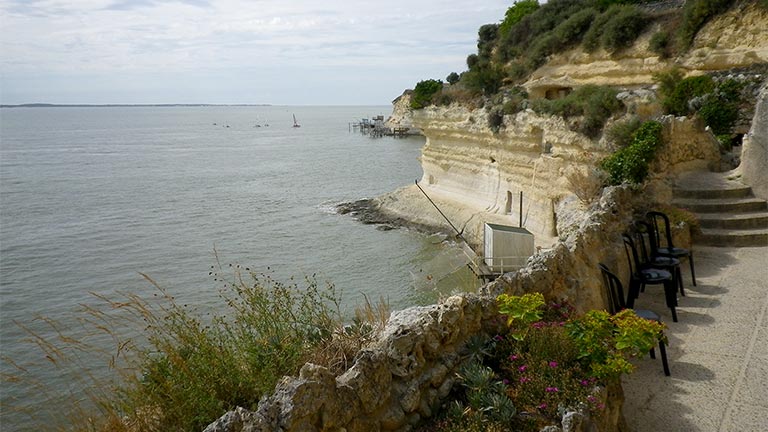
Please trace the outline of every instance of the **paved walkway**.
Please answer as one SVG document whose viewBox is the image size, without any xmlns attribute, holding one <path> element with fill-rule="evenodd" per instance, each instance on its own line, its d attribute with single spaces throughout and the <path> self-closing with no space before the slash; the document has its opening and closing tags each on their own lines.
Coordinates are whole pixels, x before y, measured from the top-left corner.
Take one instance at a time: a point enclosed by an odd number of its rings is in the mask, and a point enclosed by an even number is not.
<svg viewBox="0 0 768 432">
<path fill-rule="evenodd" d="M 624 380 L 625 402 L 624 413 L 631 432 L 679 431 L 684 432 L 768 431 L 768 247 L 734 248 L 699 247 L 694 249 L 695 266 L 698 286 L 692 286 L 687 261 L 682 263 L 686 295 L 679 300 L 679 323 L 672 322 L 670 311 L 665 307 L 660 286 L 649 286 L 636 302 L 635 307 L 651 309 L 659 313 L 668 326 L 669 347 L 668 354 L 672 376 L 664 377 L 660 359 L 653 360 L 647 357 L 636 362 L 638 369 Z"/>
</svg>

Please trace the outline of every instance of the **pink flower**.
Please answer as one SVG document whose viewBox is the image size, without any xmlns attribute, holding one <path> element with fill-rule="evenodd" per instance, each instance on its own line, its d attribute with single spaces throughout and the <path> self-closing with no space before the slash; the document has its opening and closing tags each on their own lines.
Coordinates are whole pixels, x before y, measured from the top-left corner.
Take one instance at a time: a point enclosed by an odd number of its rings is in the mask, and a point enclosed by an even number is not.
<svg viewBox="0 0 768 432">
<path fill-rule="evenodd" d="M 514 354 L 512 355 L 510 355 L 509 358 L 510 361 L 515 361 L 519 359 L 519 356 Z"/>
<path fill-rule="evenodd" d="M 543 404 L 538 405 L 538 409 L 543 410 L 547 408 L 547 404 L 545 403 L 541 403 Z"/>
<path fill-rule="evenodd" d="M 596 402 L 597 399 L 593 395 L 589 395 L 587 398 L 588 401 L 592 403 Z"/>
<path fill-rule="evenodd" d="M 523 365 L 518 368 L 518 369 L 520 372 L 524 372 L 528 369 L 527 365 Z"/>
<path fill-rule="evenodd" d="M 505 378 L 505 379 L 502 380 L 502 382 L 504 385 L 508 385 L 510 381 L 509 380 Z"/>
<path fill-rule="evenodd" d="M 597 408 L 600 410 L 604 410 L 605 408 L 605 404 L 601 403 L 597 405 Z"/>
<path fill-rule="evenodd" d="M 590 384 L 588 380 L 584 379 L 585 380 L 581 380 L 580 383 L 583 386 L 588 386 Z"/>
<path fill-rule="evenodd" d="M 546 323 L 540 321 L 532 324 L 532 327 L 538 329 L 540 329 L 546 326 Z"/>
<path fill-rule="evenodd" d="M 532 379 L 528 377 L 522 377 L 519 379 L 520 383 L 526 383 L 531 381 Z"/>
<path fill-rule="evenodd" d="M 547 364 L 549 364 L 549 367 L 554 368 L 556 368 L 558 365 L 559 364 L 555 361 L 551 361 Z"/>
<path fill-rule="evenodd" d="M 548 387 L 544 390 L 548 393 L 552 393 L 557 392 L 560 390 L 556 387 Z"/>
</svg>

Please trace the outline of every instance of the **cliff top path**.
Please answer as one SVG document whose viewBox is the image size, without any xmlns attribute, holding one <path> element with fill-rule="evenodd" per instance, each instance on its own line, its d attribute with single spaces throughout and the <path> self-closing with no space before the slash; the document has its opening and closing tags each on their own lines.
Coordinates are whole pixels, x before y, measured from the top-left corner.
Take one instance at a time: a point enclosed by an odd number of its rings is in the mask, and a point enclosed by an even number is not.
<svg viewBox="0 0 768 432">
<path fill-rule="evenodd" d="M 692 285 L 687 263 L 682 265 L 686 296 L 679 299 L 679 322 L 673 323 L 657 286 L 649 286 L 636 302 L 635 307 L 654 310 L 661 315 L 668 328 L 667 333 L 669 340 L 668 355 L 672 377 L 664 377 L 660 360 L 646 357 L 636 362 L 637 370 L 624 380 L 625 403 L 624 413 L 631 432 L 687 431 L 693 432 L 728 431 L 768 431 L 768 247 L 726 248 L 693 246 L 698 287 Z"/>
</svg>

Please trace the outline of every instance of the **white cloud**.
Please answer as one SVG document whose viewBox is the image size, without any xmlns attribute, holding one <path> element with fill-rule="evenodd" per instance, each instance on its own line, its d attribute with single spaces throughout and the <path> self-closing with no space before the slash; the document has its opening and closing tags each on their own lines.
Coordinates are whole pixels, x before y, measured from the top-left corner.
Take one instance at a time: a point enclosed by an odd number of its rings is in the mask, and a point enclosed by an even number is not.
<svg viewBox="0 0 768 432">
<path fill-rule="evenodd" d="M 388 3 L 365 1 L 352 3 L 331 0 L 326 2 L 271 0 L 253 1 L 229 0 L 82 0 L 61 2 L 54 0 L 0 0 L 0 69 L 2 73 L 1 103 L 22 103 L 32 101 L 101 103 L 112 102 L 192 102 L 171 100 L 185 94 L 195 94 L 194 102 L 293 103 L 386 103 L 420 79 L 445 77 L 449 72 L 463 70 L 465 57 L 474 51 L 478 26 L 501 19 L 509 1 L 495 0 L 476 5 L 429 0 L 418 2 L 395 0 Z M 125 88 L 130 88 L 130 101 L 126 100 Z M 294 81 L 286 84 L 286 76 Z"/>
</svg>

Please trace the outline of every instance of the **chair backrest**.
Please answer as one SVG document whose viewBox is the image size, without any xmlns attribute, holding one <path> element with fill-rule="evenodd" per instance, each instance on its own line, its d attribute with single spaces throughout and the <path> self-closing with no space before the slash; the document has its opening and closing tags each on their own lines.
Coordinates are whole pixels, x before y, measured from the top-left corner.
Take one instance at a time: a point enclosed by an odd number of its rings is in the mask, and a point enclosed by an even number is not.
<svg viewBox="0 0 768 432">
<path fill-rule="evenodd" d="M 626 305 L 623 288 L 619 278 L 614 274 L 604 265 L 604 264 L 598 263 L 602 273 L 604 285 L 607 291 L 609 303 L 609 313 L 614 314 L 626 308 Z"/>
<path fill-rule="evenodd" d="M 670 248 L 674 247 L 672 240 L 669 218 L 666 214 L 658 211 L 650 211 L 646 213 L 646 215 L 652 227 L 652 234 L 654 237 L 656 247 L 662 247 L 662 229 L 663 227 L 664 238 L 666 241 L 666 247 Z"/>
<path fill-rule="evenodd" d="M 630 235 L 625 232 L 622 236 L 624 243 L 625 252 L 627 259 L 630 271 L 631 278 L 635 278 L 637 273 L 640 269 L 641 264 L 636 247 L 634 241 Z"/>
<path fill-rule="evenodd" d="M 641 262 L 645 264 L 649 263 L 651 261 L 651 257 L 657 253 L 658 245 L 655 240 L 652 226 L 648 222 L 642 221 L 636 221 L 634 224 L 636 230 L 635 234 L 636 246 L 639 246 Z"/>
</svg>

